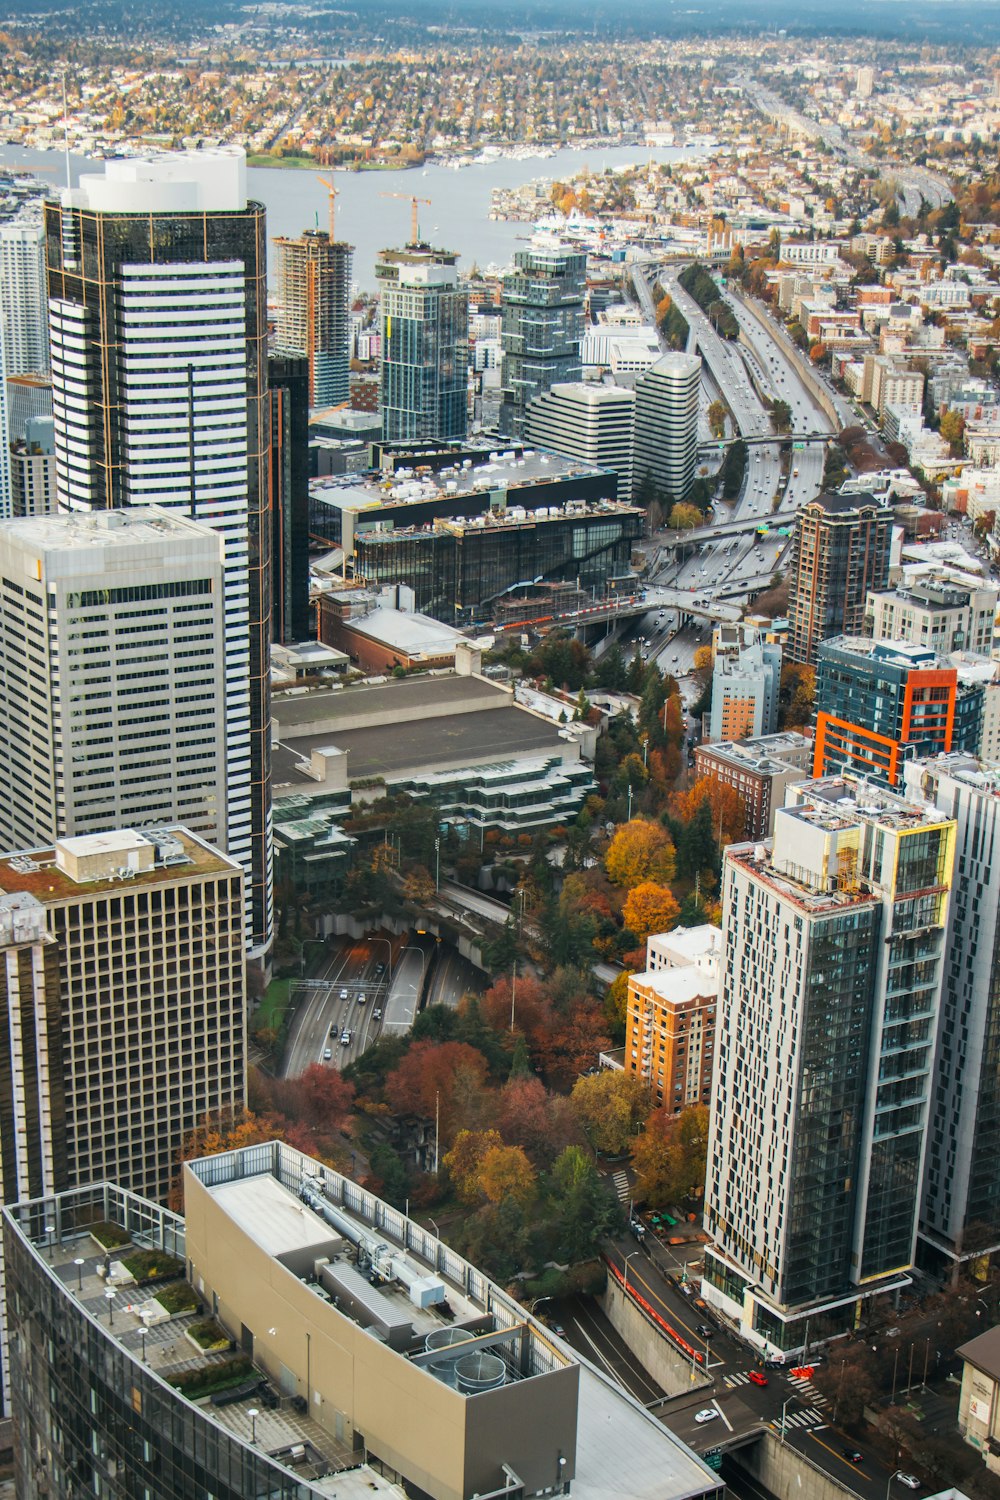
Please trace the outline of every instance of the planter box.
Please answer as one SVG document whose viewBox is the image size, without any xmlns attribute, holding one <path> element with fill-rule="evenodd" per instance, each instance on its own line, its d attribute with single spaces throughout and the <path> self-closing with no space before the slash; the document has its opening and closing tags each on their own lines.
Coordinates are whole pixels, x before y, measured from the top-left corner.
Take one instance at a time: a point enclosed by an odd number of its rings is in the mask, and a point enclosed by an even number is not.
<svg viewBox="0 0 1000 1500">
<path fill-rule="evenodd" d="M 150 1298 L 137 1309 L 137 1315 L 147 1328 L 153 1327 L 169 1321 L 172 1315 L 154 1298 Z"/>
</svg>

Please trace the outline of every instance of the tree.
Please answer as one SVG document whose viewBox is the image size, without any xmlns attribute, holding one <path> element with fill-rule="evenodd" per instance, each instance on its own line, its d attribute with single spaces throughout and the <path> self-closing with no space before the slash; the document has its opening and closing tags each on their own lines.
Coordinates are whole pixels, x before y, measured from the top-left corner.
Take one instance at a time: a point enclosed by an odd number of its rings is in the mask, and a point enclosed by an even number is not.
<svg viewBox="0 0 1000 1500">
<path fill-rule="evenodd" d="M 478 1181 L 480 1191 L 490 1203 L 495 1205 L 511 1199 L 524 1209 L 534 1200 L 536 1189 L 536 1173 L 524 1150 L 518 1146 L 500 1146 L 491 1147 L 484 1155 L 479 1168 Z"/>
<path fill-rule="evenodd" d="M 680 913 L 679 905 L 668 887 L 654 882 L 642 882 L 630 889 L 623 907 L 623 921 L 626 928 L 634 934 L 640 944 L 644 943 L 650 934 L 668 931 L 677 923 Z"/>
<path fill-rule="evenodd" d="M 714 881 L 720 871 L 720 854 L 715 835 L 711 804 L 706 798 L 697 803 L 692 819 L 682 829 L 678 838 L 678 868 L 681 874 L 692 880 L 705 872 L 709 872 Z"/>
<path fill-rule="evenodd" d="M 695 1104 L 683 1110 L 679 1115 L 671 1114 L 665 1106 L 655 1110 L 647 1118 L 645 1134 L 637 1141 L 633 1154 L 633 1166 L 637 1176 L 635 1195 L 652 1206 L 665 1206 L 689 1196 L 700 1196 L 704 1187 L 707 1153 L 709 1113 L 707 1105 Z"/>
<path fill-rule="evenodd" d="M 700 525 L 703 518 L 699 509 L 695 506 L 679 502 L 674 505 L 670 512 L 668 525 L 675 530 L 683 530 L 694 529 Z"/>
<path fill-rule="evenodd" d="M 783 729 L 800 728 L 806 726 L 811 722 L 815 697 L 816 674 L 813 668 L 797 663 L 788 662 L 782 665 L 779 694 L 779 727 Z"/>
<path fill-rule="evenodd" d="M 743 838 L 746 821 L 746 808 L 743 799 L 734 788 L 719 781 L 711 774 L 697 779 L 688 791 L 675 792 L 670 801 L 670 814 L 680 822 L 688 823 L 693 819 L 702 803 L 707 802 L 710 809 L 712 828 L 723 846 Z"/>
<path fill-rule="evenodd" d="M 605 855 L 604 863 L 609 879 L 618 886 L 627 889 L 649 880 L 667 882 L 673 878 L 675 867 L 674 848 L 670 837 L 661 825 L 648 819 L 635 818 L 617 830 Z"/>
<path fill-rule="evenodd" d="M 558 1230 L 557 1253 L 573 1263 L 597 1254 L 602 1238 L 622 1227 L 623 1215 L 618 1204 L 605 1190 L 590 1159 L 580 1147 L 570 1146 L 562 1153 L 556 1162 L 551 1176 L 550 1199 Z"/>
<path fill-rule="evenodd" d="M 426 1119 L 440 1117 L 441 1137 L 450 1141 L 458 1128 L 467 1123 L 469 1100 L 480 1100 L 485 1090 L 486 1060 L 481 1053 L 465 1043 L 418 1041 L 413 1043 L 401 1061 L 386 1078 L 385 1095 L 395 1113 L 413 1115 Z"/>
<path fill-rule="evenodd" d="M 476 1204 L 480 1198 L 479 1173 L 485 1155 L 494 1148 L 503 1146 L 503 1140 L 498 1131 L 492 1129 L 484 1131 L 461 1130 L 457 1134 L 451 1150 L 445 1154 L 441 1162 L 462 1201 L 468 1204 Z"/>
<path fill-rule="evenodd" d="M 301 1120 L 312 1128 L 332 1132 L 342 1132 L 349 1120 L 355 1097 L 355 1086 L 337 1070 L 318 1063 L 309 1066 L 295 1081 L 295 1085 L 284 1111 L 287 1115 Z M 293 1114 L 294 1104 L 297 1100 L 298 1110 Z"/>
<path fill-rule="evenodd" d="M 727 413 L 725 405 L 720 400 L 715 400 L 709 406 L 707 416 L 710 429 L 716 438 L 720 439 L 724 438 Z"/>
<path fill-rule="evenodd" d="M 949 409 L 941 417 L 939 430 L 942 437 L 949 443 L 952 455 L 957 456 L 961 455 L 963 451 L 965 426 L 965 419 L 959 411 Z"/>
<path fill-rule="evenodd" d="M 636 1126 L 644 1121 L 650 1110 L 649 1092 L 640 1081 L 623 1072 L 606 1069 L 596 1074 L 580 1078 L 573 1087 L 570 1102 L 596 1150 L 617 1156 L 627 1150 L 634 1138 Z"/>
<path fill-rule="evenodd" d="M 772 425 L 777 432 L 791 432 L 792 412 L 789 403 L 781 399 L 777 399 L 772 403 L 770 414 Z"/>
<path fill-rule="evenodd" d="M 413 867 L 406 877 L 403 888 L 405 898 L 414 905 L 423 908 L 429 905 L 433 901 L 436 889 L 434 880 L 424 865 L 418 864 Z"/>
</svg>

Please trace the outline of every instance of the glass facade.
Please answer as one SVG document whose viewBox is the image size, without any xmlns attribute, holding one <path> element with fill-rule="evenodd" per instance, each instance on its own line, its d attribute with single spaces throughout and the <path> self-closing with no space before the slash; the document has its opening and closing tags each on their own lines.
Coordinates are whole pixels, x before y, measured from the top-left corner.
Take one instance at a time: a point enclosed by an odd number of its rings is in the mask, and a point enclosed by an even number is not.
<svg viewBox="0 0 1000 1500">
<path fill-rule="evenodd" d="M 858 634 L 863 629 L 867 592 L 885 589 L 888 578 L 892 516 L 889 509 L 832 494 L 820 496 L 800 512 L 793 539 L 789 586 L 787 658 L 792 661 L 813 665 L 819 642 L 840 634 Z"/>
<path fill-rule="evenodd" d="M 451 625 L 490 617 L 494 603 L 517 586 L 539 581 L 578 581 L 582 589 L 604 588 L 607 579 L 628 572 L 633 544 L 642 534 L 643 514 L 637 510 L 609 508 L 588 514 L 563 515 L 544 521 L 502 521 L 469 528 L 442 523 L 435 530 L 364 533 L 356 538 L 356 573 L 370 584 L 402 583 L 414 588 L 417 609 Z"/>
<path fill-rule="evenodd" d="M 307 359 L 272 354 L 269 360 L 269 379 L 271 414 L 270 496 L 272 539 L 272 641 L 288 644 L 300 643 L 310 637 L 309 584 L 309 368 Z"/>
<path fill-rule="evenodd" d="M 581 344 L 583 338 L 586 255 L 581 252 L 528 250 L 515 252 L 514 269 L 504 279 L 501 301 L 502 379 L 504 394 L 500 414 L 500 431 L 517 436 L 522 434 L 528 402 L 557 384 L 582 379 Z"/>
<path fill-rule="evenodd" d="M 456 256 L 415 246 L 400 252 L 387 252 L 375 272 L 380 287 L 382 348 L 380 399 L 383 416 L 383 436 L 388 441 L 465 438 L 468 426 L 468 295 L 458 288 L 454 267 Z"/>
</svg>

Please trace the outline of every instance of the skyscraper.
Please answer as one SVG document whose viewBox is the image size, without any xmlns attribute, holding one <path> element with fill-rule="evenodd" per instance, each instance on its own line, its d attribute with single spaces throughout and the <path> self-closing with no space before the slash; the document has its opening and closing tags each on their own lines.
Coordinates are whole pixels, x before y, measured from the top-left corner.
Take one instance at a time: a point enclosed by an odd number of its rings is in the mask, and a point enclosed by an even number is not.
<svg viewBox="0 0 1000 1500">
<path fill-rule="evenodd" d="M 309 368 L 306 358 L 276 354 L 269 356 L 269 384 L 271 411 L 270 493 L 272 537 L 272 641 L 288 644 L 304 641 L 310 634 L 309 605 Z"/>
<path fill-rule="evenodd" d="M 614 471 L 617 477 L 617 500 L 630 504 L 633 497 L 633 455 L 635 428 L 635 393 L 623 388 L 575 382 L 556 385 L 531 400 L 525 413 L 524 438 L 527 444 Z"/>
<path fill-rule="evenodd" d="M 275 281 L 278 305 L 275 350 L 281 354 L 306 356 L 309 364 L 309 405 L 317 407 L 345 404 L 349 399 L 350 343 L 350 292 L 353 245 L 331 240 L 327 231 L 307 230 L 298 238 L 275 237 Z"/>
<path fill-rule="evenodd" d="M 7 407 L 7 387 L 2 343 L 0 343 L 0 521 L 12 515 L 12 487 L 9 425 Z"/>
<path fill-rule="evenodd" d="M 217 845 L 226 842 L 228 812 L 225 725 L 225 634 L 222 541 L 211 529 L 178 514 L 147 507 L 118 511 L 36 517 L 0 523 L 0 776 L 9 794 L 0 800 L 0 849 L 25 848 L 69 835 L 181 821 Z"/>
<path fill-rule="evenodd" d="M 927 799 L 956 821 L 956 867 L 949 919 L 946 962 L 935 1058 L 927 1159 L 920 1227 L 922 1258 L 930 1270 L 946 1269 L 957 1275 L 963 1264 L 1000 1254 L 1000 890 L 997 885 L 995 852 L 1000 838 L 1000 771 L 959 753 L 914 762 L 904 771 L 908 790 Z"/>
<path fill-rule="evenodd" d="M 722 627 L 734 637 L 730 649 L 716 648 L 713 672 L 710 724 L 710 737 L 712 741 L 729 740 L 773 734 L 777 727 L 782 651 L 780 645 L 768 643 L 752 626 Z"/>
<path fill-rule="evenodd" d="M 19 374 L 43 374 L 49 370 L 49 349 L 43 224 L 37 208 L 23 211 L 15 218 L 0 225 L 0 337 L 8 376 Z"/>
<path fill-rule="evenodd" d="M 270 945 L 272 915 L 272 882 L 269 731 L 270 531 L 267 522 L 268 444 L 264 207 L 247 201 L 244 153 L 201 151 L 156 159 L 108 161 L 103 175 L 88 175 L 57 204 L 46 205 L 46 250 L 52 344 L 53 407 L 60 504 L 79 510 L 151 504 L 178 509 L 218 530 L 225 543 L 225 747 L 228 781 L 225 847 L 246 871 L 248 945 L 255 953 Z"/>
<path fill-rule="evenodd" d="M 835 635 L 862 635 L 868 593 L 885 588 L 888 578 L 892 512 L 869 496 L 823 493 L 799 511 L 792 543 L 792 558 L 789 574 L 789 625 L 785 655 L 787 660 L 814 666 L 818 642 Z"/>
<path fill-rule="evenodd" d="M 515 252 L 513 269 L 504 276 L 501 297 L 502 384 L 503 392 L 499 422 L 501 431 L 516 437 L 522 435 L 528 403 L 557 383 L 580 381 L 582 374 L 580 352 L 584 329 L 586 254 L 566 248 L 533 247 Z"/>
<path fill-rule="evenodd" d="M 465 438 L 468 424 L 468 297 L 458 284 L 457 255 L 416 242 L 400 250 L 385 250 L 375 268 L 380 292 L 382 356 L 380 386 L 384 438 L 388 441 Z"/>
<path fill-rule="evenodd" d="M 668 503 L 684 500 L 694 481 L 697 461 L 697 433 L 701 364 L 699 356 L 682 353 L 668 353 L 636 380 L 634 498 L 645 504 L 641 487 L 652 482 L 661 498 Z"/>
<path fill-rule="evenodd" d="M 932 1079 L 932 1041 L 938 1020 L 956 825 L 946 813 L 831 777 L 790 787 L 791 804 L 776 813 L 773 845 L 734 845 L 726 850 L 723 875 L 721 980 L 704 1220 L 712 1239 L 705 1260 L 704 1295 L 738 1322 L 748 1341 L 765 1350 L 799 1350 L 809 1331 L 818 1340 L 863 1322 L 866 1300 L 905 1287 L 915 1251 Z"/>
</svg>

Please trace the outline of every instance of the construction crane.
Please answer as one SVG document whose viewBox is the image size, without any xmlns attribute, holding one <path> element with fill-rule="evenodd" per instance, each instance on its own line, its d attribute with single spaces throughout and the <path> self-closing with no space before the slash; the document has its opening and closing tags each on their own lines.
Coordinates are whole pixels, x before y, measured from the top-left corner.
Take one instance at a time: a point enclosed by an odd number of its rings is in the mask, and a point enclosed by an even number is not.
<svg viewBox="0 0 1000 1500">
<path fill-rule="evenodd" d="M 335 200 L 341 191 L 335 187 L 333 182 L 320 176 L 318 181 L 328 188 L 329 208 L 329 239 L 332 245 L 335 241 Z"/>
<path fill-rule="evenodd" d="M 381 192 L 381 196 L 406 200 L 411 203 L 411 233 L 410 244 L 416 246 L 419 242 L 418 213 L 418 204 L 422 203 L 430 206 L 431 199 L 397 192 Z"/>
</svg>

